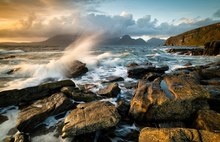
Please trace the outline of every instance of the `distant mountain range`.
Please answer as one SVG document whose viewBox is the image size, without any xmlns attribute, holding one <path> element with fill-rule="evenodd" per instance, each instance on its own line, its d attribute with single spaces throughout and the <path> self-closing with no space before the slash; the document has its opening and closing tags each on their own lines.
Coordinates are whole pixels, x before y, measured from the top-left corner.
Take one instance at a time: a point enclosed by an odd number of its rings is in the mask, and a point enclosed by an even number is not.
<svg viewBox="0 0 220 142">
<path fill-rule="evenodd" d="M 218 23 L 206 26 L 191 30 L 175 36 L 171 37 L 167 39 L 165 45 L 170 46 L 203 46 L 205 43 L 210 42 L 216 40 L 220 40 L 220 22 Z"/>
<path fill-rule="evenodd" d="M 21 46 L 25 47 L 29 46 L 44 47 L 44 48 L 51 47 L 59 47 L 63 48 L 66 47 L 75 41 L 79 37 L 78 35 L 64 34 L 62 35 L 57 35 L 47 39 L 47 40 L 39 42 L 23 43 L 0 43 L 0 45 L 13 46 Z M 140 45 L 155 46 L 159 46 L 164 44 L 165 42 L 166 41 L 161 39 L 155 38 L 153 38 L 147 41 L 147 42 L 141 38 L 135 39 L 131 38 L 129 35 L 125 35 L 120 38 L 121 37 L 109 38 L 104 38 L 101 44 L 106 45 Z"/>
</svg>

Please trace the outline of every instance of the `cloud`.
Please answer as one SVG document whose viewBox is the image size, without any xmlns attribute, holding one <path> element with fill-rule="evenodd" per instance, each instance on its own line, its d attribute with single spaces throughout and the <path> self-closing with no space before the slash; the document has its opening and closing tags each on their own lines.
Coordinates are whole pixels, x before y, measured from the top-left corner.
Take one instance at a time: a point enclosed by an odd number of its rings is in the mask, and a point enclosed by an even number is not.
<svg viewBox="0 0 220 142">
<path fill-rule="evenodd" d="M 220 9 L 219 9 L 212 15 L 215 17 L 220 18 Z"/>
<path fill-rule="evenodd" d="M 116 37 L 128 34 L 132 36 L 141 36 L 145 35 L 153 37 L 163 36 L 164 37 L 173 36 L 192 29 L 214 23 L 219 22 L 220 20 L 216 20 L 209 18 L 203 19 L 199 17 L 189 19 L 184 17 L 176 21 L 175 19 L 172 23 L 163 22 L 165 23 L 159 23 L 157 19 L 152 17 L 152 15 L 146 15 L 136 20 L 134 19 L 132 14 L 124 11 L 116 15 L 105 15 L 105 13 L 98 11 L 94 7 L 107 0 L 67 0 L 63 1 L 57 0 L 36 0 L 32 2 L 28 0 L 12 0 L 8 1 L 4 0 L 0 2 L 0 25 L 3 22 L 5 26 L 0 26 L 0 36 L 1 37 L 50 37 L 59 34 L 69 34 L 90 32 L 101 32 L 109 36 Z M 7 15 L 7 12 L 3 14 L 3 10 L 4 11 L 12 12 Z M 7 26 L 7 21 L 10 21 L 10 24 Z M 10 11 L 13 9 L 15 11 Z"/>
</svg>

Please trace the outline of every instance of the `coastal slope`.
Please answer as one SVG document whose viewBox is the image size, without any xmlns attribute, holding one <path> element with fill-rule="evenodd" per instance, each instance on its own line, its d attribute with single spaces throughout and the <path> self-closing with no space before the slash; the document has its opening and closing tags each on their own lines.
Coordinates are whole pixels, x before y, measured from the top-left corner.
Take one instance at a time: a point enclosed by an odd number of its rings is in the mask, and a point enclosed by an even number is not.
<svg viewBox="0 0 220 142">
<path fill-rule="evenodd" d="M 210 42 L 216 40 L 220 40 L 220 22 L 218 23 L 217 23 L 210 25 L 194 29 L 183 33 L 169 38 L 167 39 L 165 45 L 168 46 L 203 46 L 205 43 Z"/>
</svg>

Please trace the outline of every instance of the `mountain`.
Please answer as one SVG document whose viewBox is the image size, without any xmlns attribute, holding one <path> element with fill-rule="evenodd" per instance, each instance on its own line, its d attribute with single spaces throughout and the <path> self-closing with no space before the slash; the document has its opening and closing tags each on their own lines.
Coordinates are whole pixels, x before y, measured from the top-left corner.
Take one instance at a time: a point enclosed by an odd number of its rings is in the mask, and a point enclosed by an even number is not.
<svg viewBox="0 0 220 142">
<path fill-rule="evenodd" d="M 125 35 L 120 38 L 118 37 L 119 38 L 114 38 L 104 39 L 103 43 L 101 44 L 112 45 L 146 45 L 146 42 L 142 39 L 141 38 L 135 39 L 131 38 L 129 35 Z"/>
<path fill-rule="evenodd" d="M 171 37 L 167 39 L 165 45 L 168 46 L 203 46 L 205 43 L 210 42 L 216 40 L 220 40 L 220 22 L 218 23 L 202 27 L 188 31 L 184 33 L 180 34 L 176 36 Z"/>
<path fill-rule="evenodd" d="M 164 45 L 166 40 L 165 40 L 158 38 L 153 38 L 149 39 L 146 43 L 147 45 L 154 46 L 160 46 Z"/>
</svg>

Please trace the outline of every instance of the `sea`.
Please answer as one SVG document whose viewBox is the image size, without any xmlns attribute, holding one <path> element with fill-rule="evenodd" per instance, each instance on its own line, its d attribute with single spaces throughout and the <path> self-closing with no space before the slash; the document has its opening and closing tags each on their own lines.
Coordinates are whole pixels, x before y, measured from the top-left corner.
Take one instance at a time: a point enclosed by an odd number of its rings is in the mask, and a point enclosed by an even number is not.
<svg viewBox="0 0 220 142">
<path fill-rule="evenodd" d="M 172 48 L 185 48 L 187 47 L 152 46 L 130 45 L 131 46 L 108 45 L 97 46 L 89 41 L 81 41 L 81 43 L 71 45 L 64 50 L 57 50 L 56 48 L 47 50 L 27 50 L 17 49 L 17 47 L 8 49 L 0 47 L 0 91 L 15 89 L 19 89 L 32 86 L 38 85 L 49 80 L 62 80 L 67 79 L 64 74 L 65 70 L 69 67 L 65 65 L 74 60 L 79 60 L 85 63 L 89 70 L 85 75 L 77 78 L 68 78 L 74 81 L 76 85 L 91 84 L 97 85 L 91 91 L 95 92 L 109 84 L 103 82 L 110 76 L 116 76 L 123 77 L 125 81 L 118 82 L 121 89 L 121 92 L 117 98 L 109 98 L 102 101 L 109 101 L 116 105 L 116 101 L 119 97 L 130 101 L 134 93 L 134 89 L 127 89 L 125 86 L 126 83 L 137 83 L 138 80 L 127 77 L 127 65 L 130 63 L 136 63 L 140 64 L 150 62 L 157 66 L 168 65 L 169 69 L 167 73 L 171 72 L 175 69 L 185 67 L 186 64 L 190 63 L 194 66 L 207 64 L 213 62 L 220 61 L 220 56 L 192 56 L 167 53 L 166 50 Z M 0 108 L 0 114 L 7 116 L 8 120 L 0 124 L 0 141 L 2 141 L 15 126 L 19 110 L 17 106 L 9 106 L 11 107 Z M 140 127 L 134 123 L 135 124 L 120 124 L 115 131 L 115 136 L 110 138 L 114 142 L 123 140 L 123 136 L 134 130 L 139 132 Z M 55 132 L 51 132 L 44 135 L 33 137 L 32 141 L 36 142 L 40 141 L 43 142 L 51 141 L 56 142 L 65 141 L 60 137 L 56 137 Z M 48 128 L 53 126 L 64 119 L 64 118 L 55 119 L 55 116 L 51 116 L 43 122 Z"/>
</svg>

